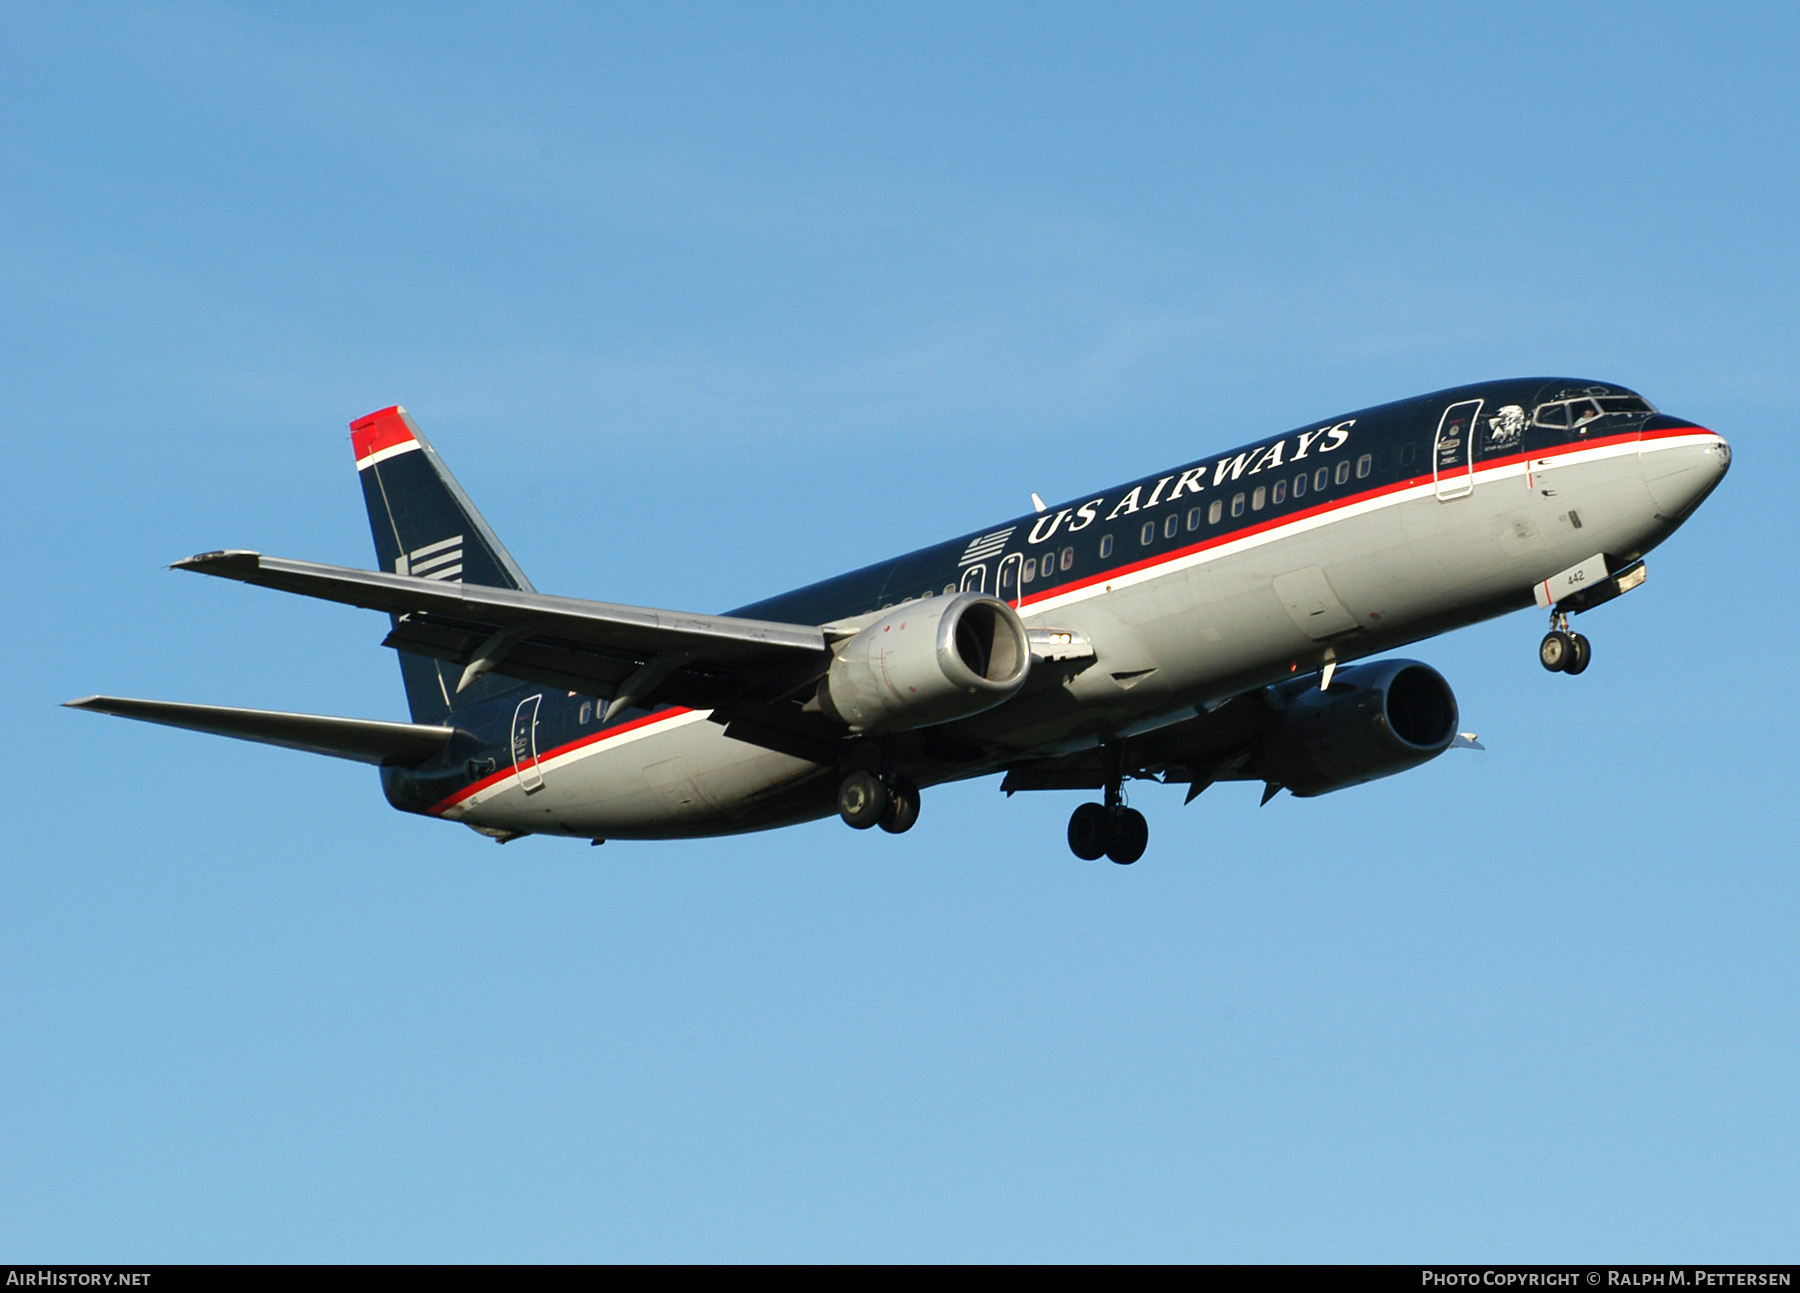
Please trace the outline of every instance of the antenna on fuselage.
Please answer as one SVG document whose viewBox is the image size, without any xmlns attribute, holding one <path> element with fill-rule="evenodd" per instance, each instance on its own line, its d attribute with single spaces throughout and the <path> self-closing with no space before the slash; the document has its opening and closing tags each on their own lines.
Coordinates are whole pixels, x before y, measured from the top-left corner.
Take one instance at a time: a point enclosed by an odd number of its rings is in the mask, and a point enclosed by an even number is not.
<svg viewBox="0 0 1800 1293">
<path fill-rule="evenodd" d="M 1030 496 L 1034 509 L 1038 513 L 1043 513 L 1048 510 L 1046 505 L 1036 492 L 1032 492 Z"/>
</svg>

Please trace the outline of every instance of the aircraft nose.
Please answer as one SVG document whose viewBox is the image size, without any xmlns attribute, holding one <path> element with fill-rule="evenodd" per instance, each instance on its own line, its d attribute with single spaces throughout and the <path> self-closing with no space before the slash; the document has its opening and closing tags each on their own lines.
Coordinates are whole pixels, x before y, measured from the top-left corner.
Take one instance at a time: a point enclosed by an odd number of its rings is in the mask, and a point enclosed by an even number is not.
<svg viewBox="0 0 1800 1293">
<path fill-rule="evenodd" d="M 1640 460 L 1646 486 L 1661 515 L 1672 522 L 1682 520 L 1704 500 L 1724 477 L 1731 461 L 1730 447 L 1724 437 L 1704 428 L 1694 427 L 1679 435 L 1651 438 L 1648 434 L 1640 443 Z"/>
</svg>

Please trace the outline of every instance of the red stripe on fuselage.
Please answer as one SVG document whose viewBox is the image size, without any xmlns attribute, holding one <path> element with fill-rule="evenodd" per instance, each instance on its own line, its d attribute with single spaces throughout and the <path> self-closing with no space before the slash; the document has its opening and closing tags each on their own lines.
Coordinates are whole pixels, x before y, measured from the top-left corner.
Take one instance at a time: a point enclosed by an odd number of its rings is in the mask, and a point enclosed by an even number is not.
<svg viewBox="0 0 1800 1293">
<path fill-rule="evenodd" d="M 1025 596 L 1014 604 L 1021 610 L 1040 602 L 1100 584 L 1336 510 L 1433 483 L 1433 475 L 1426 473 L 1395 482 L 1344 496 L 1203 539 L 1180 548 L 1118 565 L 1099 573 L 1057 585 Z M 1706 432 L 1704 427 L 1692 426 L 1640 433 L 1634 432 L 1560 445 L 1547 452 L 1528 453 L 1523 451 L 1478 462 L 1475 474 L 1529 461 L 1545 461 L 1606 446 Z M 1452 474 L 1467 474 L 1466 466 Z"/>
<path fill-rule="evenodd" d="M 536 763 L 540 764 L 575 750 L 621 736 L 649 725 L 691 712 L 689 708 L 676 706 L 667 708 L 618 725 L 587 735 L 538 755 Z M 508 768 L 495 772 L 455 793 L 427 810 L 431 814 L 439 814 L 484 790 L 496 785 L 517 774 L 520 766 L 517 762 Z"/>
</svg>

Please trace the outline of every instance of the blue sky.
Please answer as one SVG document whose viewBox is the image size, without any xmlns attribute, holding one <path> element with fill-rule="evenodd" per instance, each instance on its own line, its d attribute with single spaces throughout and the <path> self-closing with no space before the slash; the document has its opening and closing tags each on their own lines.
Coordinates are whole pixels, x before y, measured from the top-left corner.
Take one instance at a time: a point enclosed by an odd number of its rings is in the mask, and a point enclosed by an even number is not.
<svg viewBox="0 0 1800 1293">
<path fill-rule="evenodd" d="M 272 8 L 174 5 L 0 9 L 0 372 L 9 676 L 0 705 L 17 768 L 0 886 L 0 1255 L 10 1260 L 765 1259 L 1790 1260 L 1800 1219 L 1800 916 L 1792 828 L 1794 511 L 1800 18 L 1791 6 L 985 7 Z M 403 718 L 379 617 L 164 571 L 184 554 L 230 545 L 354 565 L 372 560 L 345 424 L 396 400 L 410 407 L 541 589 L 610 600 L 718 610 L 1069 495 L 1338 412 L 1466 381 L 1535 372 L 1613 379 L 1730 436 L 1736 468 L 1630 597 L 1583 619 L 1597 658 L 1580 680 L 1538 669 L 1539 617 L 1521 614 L 1421 645 L 1488 746 L 1360 790 L 1257 808 L 1255 787 L 1139 788 L 1152 850 L 1135 868 L 1074 862 L 1061 841 L 1072 793 L 1001 798 L 993 780 L 934 790 L 907 837 L 855 835 L 836 823 L 698 844 L 493 843 L 388 810 L 366 768 L 57 710 L 90 691 Z"/>
</svg>

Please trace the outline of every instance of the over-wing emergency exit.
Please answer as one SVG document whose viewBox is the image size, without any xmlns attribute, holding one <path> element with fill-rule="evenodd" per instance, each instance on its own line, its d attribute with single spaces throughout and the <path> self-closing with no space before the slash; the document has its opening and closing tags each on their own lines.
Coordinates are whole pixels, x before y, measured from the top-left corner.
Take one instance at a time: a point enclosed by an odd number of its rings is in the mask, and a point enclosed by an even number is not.
<svg viewBox="0 0 1800 1293">
<path fill-rule="evenodd" d="M 1403 771 L 1465 743 L 1451 686 L 1425 663 L 1372 657 L 1460 626 L 1534 605 L 1550 619 L 1538 656 L 1548 671 L 1581 674 L 1594 650 L 1569 620 L 1644 584 L 1644 555 L 1676 530 L 1722 479 L 1731 458 L 1725 439 L 1616 385 L 1538 377 L 1463 387 L 1339 416 L 1048 507 L 947 541 L 718 616 L 603 603 L 537 593 L 404 409 L 387 408 L 352 423 L 352 439 L 380 567 L 372 572 L 227 549 L 187 558 L 177 568 L 386 613 L 412 717 L 405 723 L 97 696 L 70 706 L 369 762 L 396 809 L 459 821 L 502 842 L 529 834 L 641 839 L 707 836 L 782 826 L 836 813 L 851 827 L 904 833 L 919 817 L 921 787 L 1003 772 L 1003 791 L 1097 791 L 1069 820 L 1068 843 L 1078 857 L 1134 863 L 1146 850 L 1148 822 L 1124 801 L 1131 780 L 1182 784 L 1190 801 L 1217 780 L 1262 781 L 1265 794 L 1319 795 Z"/>
</svg>

